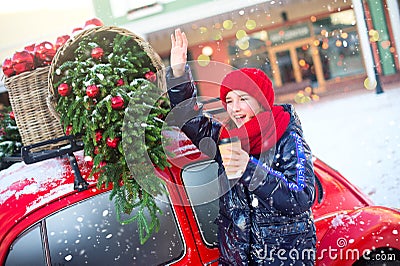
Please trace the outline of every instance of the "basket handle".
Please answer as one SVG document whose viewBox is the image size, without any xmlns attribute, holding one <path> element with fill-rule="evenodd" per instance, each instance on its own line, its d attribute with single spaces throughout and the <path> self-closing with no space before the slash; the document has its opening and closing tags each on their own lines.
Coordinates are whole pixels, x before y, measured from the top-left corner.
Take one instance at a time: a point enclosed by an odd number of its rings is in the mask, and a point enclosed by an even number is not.
<svg viewBox="0 0 400 266">
<path fill-rule="evenodd" d="M 61 120 L 59 119 L 61 119 L 59 114 L 58 113 L 55 109 L 54 104 L 53 106 L 54 100 L 54 96 L 50 95 L 48 95 L 46 99 L 46 102 L 50 112 L 53 116 L 54 117 L 59 121 Z"/>
</svg>

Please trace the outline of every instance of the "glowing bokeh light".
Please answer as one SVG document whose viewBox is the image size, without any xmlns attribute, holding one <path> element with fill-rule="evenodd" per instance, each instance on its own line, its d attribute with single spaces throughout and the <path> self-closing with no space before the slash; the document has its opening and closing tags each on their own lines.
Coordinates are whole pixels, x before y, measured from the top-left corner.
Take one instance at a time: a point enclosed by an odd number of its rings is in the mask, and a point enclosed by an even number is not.
<svg viewBox="0 0 400 266">
<path fill-rule="evenodd" d="M 247 57 L 251 57 L 252 55 L 252 51 L 248 50 L 246 50 L 242 53 Z"/>
<path fill-rule="evenodd" d="M 206 66 L 210 63 L 210 57 L 206 55 L 202 54 L 200 55 L 199 55 L 197 59 L 197 63 L 201 66 L 205 67 Z"/>
<path fill-rule="evenodd" d="M 382 48 L 386 49 L 390 47 L 391 43 L 389 40 L 385 40 L 387 41 L 382 41 L 381 44 Z"/>
<path fill-rule="evenodd" d="M 237 46 L 242 50 L 247 50 L 249 47 L 250 46 L 249 43 L 248 39 L 244 38 L 243 38 L 239 41 L 238 42 Z"/>
<path fill-rule="evenodd" d="M 219 30 L 218 32 L 214 33 L 213 38 L 213 40 L 218 41 L 218 40 L 222 40 L 223 39 L 222 34 Z"/>
<path fill-rule="evenodd" d="M 245 25 L 247 29 L 251 30 L 255 29 L 257 25 L 255 20 L 247 20 Z"/>
<path fill-rule="evenodd" d="M 311 100 L 312 99 L 308 96 L 304 95 L 304 93 L 305 92 L 301 91 L 299 92 L 295 95 L 294 100 L 296 103 L 301 104 L 309 103 Z"/>
<path fill-rule="evenodd" d="M 345 39 L 348 38 L 348 33 L 344 32 L 341 34 L 341 38 Z"/>
<path fill-rule="evenodd" d="M 223 28 L 227 30 L 229 30 L 233 28 L 233 24 L 232 20 L 225 20 L 223 23 Z"/>
<path fill-rule="evenodd" d="M 311 94 L 312 93 L 312 89 L 311 86 L 308 86 L 304 89 L 307 94 Z"/>
<path fill-rule="evenodd" d="M 267 31 L 263 30 L 264 31 L 260 31 L 259 34 L 259 39 L 265 41 L 267 41 L 268 37 L 268 35 Z"/>
<path fill-rule="evenodd" d="M 207 33 L 208 29 L 207 28 L 202 26 L 202 27 L 199 28 L 201 34 Z"/>
<path fill-rule="evenodd" d="M 204 46 L 206 47 L 203 47 L 202 52 L 203 55 L 210 56 L 213 54 L 213 50 L 212 47 L 208 46 Z"/>
<path fill-rule="evenodd" d="M 373 42 L 377 42 L 379 39 L 379 32 L 375 30 L 371 30 L 369 31 L 370 41 Z"/>
<path fill-rule="evenodd" d="M 236 38 L 239 40 L 247 36 L 247 34 L 245 30 L 238 30 L 236 33 Z"/>
<path fill-rule="evenodd" d="M 319 101 L 320 100 L 320 96 L 316 94 L 312 94 L 311 97 L 312 100 L 315 101 Z"/>
<path fill-rule="evenodd" d="M 367 77 L 364 81 L 364 87 L 368 90 L 373 90 L 375 89 L 377 85 L 377 81 L 375 80 L 373 81 L 369 81 L 371 80 Z"/>
</svg>

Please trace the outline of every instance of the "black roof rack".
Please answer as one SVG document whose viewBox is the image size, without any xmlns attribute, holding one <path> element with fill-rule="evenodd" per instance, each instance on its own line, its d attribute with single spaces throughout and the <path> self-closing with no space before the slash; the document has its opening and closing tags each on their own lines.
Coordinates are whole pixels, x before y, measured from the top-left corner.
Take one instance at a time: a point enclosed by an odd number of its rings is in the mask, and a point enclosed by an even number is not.
<svg viewBox="0 0 400 266">
<path fill-rule="evenodd" d="M 86 190 L 88 187 L 88 183 L 83 179 L 74 154 L 72 153 L 83 149 L 83 141 L 79 140 L 79 137 L 74 135 L 70 135 L 54 139 L 48 140 L 25 146 L 21 147 L 21 152 L 22 160 L 27 164 L 31 164 L 53 158 L 61 157 L 64 158 L 68 158 L 73 171 L 75 176 L 74 183 L 74 189 L 80 191 Z M 56 145 L 58 144 L 63 145 L 56 148 L 48 150 L 44 148 L 52 144 Z M 68 141 L 68 144 L 63 144 L 61 143 Z M 40 150 L 41 146 L 44 149 Z M 31 150 L 35 149 L 35 151 Z"/>
</svg>

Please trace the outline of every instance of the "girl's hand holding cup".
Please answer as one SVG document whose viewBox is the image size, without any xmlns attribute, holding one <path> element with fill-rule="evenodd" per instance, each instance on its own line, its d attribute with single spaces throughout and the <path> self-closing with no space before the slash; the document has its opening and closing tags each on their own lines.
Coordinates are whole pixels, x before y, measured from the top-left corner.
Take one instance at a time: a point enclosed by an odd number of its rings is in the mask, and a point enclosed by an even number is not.
<svg viewBox="0 0 400 266">
<path fill-rule="evenodd" d="M 238 137 L 228 138 L 220 140 L 219 144 L 219 148 L 221 155 L 225 171 L 229 179 L 236 179 L 241 177 L 245 170 L 249 161 L 249 157 L 248 153 L 241 148 L 241 143 Z"/>
</svg>

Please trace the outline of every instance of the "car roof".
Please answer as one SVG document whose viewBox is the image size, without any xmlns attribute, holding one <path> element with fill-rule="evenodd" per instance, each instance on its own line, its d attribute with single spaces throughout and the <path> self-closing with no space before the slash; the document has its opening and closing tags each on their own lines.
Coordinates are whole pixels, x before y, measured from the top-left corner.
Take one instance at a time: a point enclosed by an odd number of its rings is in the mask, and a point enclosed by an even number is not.
<svg viewBox="0 0 400 266">
<path fill-rule="evenodd" d="M 0 172 L 0 223 L 5 227 L 10 223 L 15 223 L 36 209 L 45 206 L 51 202 L 71 193 L 75 193 L 74 186 L 74 176 L 69 163 L 68 159 L 58 159 L 54 158 L 33 164 L 28 165 L 23 162 L 19 162 L 12 165 L 8 168 Z M 83 177 L 88 177 L 89 169 L 84 160 L 81 152 L 75 156 L 80 164 Z M 94 184 L 96 180 L 88 180 L 89 183 Z"/>
</svg>

